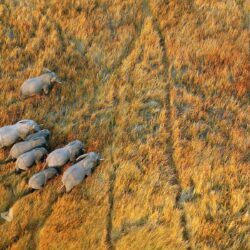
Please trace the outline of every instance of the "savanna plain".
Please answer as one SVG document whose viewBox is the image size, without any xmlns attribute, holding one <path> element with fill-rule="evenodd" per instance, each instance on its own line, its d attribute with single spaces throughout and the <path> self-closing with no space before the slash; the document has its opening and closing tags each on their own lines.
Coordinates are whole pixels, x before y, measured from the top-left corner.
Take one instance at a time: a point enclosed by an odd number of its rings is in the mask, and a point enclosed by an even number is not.
<svg viewBox="0 0 250 250">
<path fill-rule="evenodd" d="M 14 123 L 22 119 L 33 119 L 51 131 L 50 150 L 64 145 L 71 140 L 80 139 L 85 143 L 88 151 L 99 151 L 105 160 L 95 169 L 94 173 L 69 193 L 64 193 L 60 190 L 61 176 L 54 178 L 41 190 L 25 195 L 28 178 L 44 167 L 42 163 L 19 175 L 10 174 L 14 167 L 13 162 L 0 166 L 0 212 L 13 208 L 13 221 L 9 222 L 0 219 L 0 249 L 58 249 L 62 250 L 79 249 L 162 250 L 169 249 L 250 249 L 249 167 L 250 163 L 250 108 L 249 104 L 250 74 L 249 46 L 250 0 L 125 0 L 86 0 L 82 1 L 54 0 L 0 0 L 0 126 Z M 64 84 L 55 86 L 49 95 L 20 99 L 19 88 L 27 78 L 39 75 L 44 67 L 55 71 Z M 0 159 L 6 159 L 9 150 L 0 150 Z"/>
</svg>

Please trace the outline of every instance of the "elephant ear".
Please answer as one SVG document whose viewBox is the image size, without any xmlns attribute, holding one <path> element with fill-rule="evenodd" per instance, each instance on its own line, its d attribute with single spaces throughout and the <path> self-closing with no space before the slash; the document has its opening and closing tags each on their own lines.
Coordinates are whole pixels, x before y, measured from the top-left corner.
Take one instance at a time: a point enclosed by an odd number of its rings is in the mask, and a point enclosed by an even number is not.
<svg viewBox="0 0 250 250">
<path fill-rule="evenodd" d="M 87 154 L 84 154 L 80 156 L 76 159 L 76 163 L 77 162 L 87 157 L 88 156 L 88 152 Z"/>
<path fill-rule="evenodd" d="M 26 124 L 22 124 L 19 128 L 18 132 L 19 130 L 19 137 L 24 140 L 26 138 L 30 131 L 30 126 Z"/>
<path fill-rule="evenodd" d="M 32 128 L 37 132 L 41 130 L 41 129 L 40 125 L 34 124 L 33 123 Z"/>
</svg>

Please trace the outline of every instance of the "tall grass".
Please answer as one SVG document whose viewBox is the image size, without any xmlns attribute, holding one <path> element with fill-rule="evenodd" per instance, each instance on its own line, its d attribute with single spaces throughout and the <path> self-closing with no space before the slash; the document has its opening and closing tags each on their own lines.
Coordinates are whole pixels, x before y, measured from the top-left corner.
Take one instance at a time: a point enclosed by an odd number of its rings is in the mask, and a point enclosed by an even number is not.
<svg viewBox="0 0 250 250">
<path fill-rule="evenodd" d="M 92 175 L 68 194 L 60 192 L 61 175 L 50 181 L 43 190 L 24 196 L 29 177 L 42 168 L 41 164 L 18 176 L 8 174 L 15 168 L 13 162 L 0 167 L 0 213 L 13 205 L 14 219 L 10 224 L 0 220 L 0 249 L 179 249 L 249 249 L 249 190 L 248 186 L 249 144 L 249 101 L 248 16 L 247 1 L 160 1 L 95 1 L 57 1 L 7 1 L 0 1 L 0 126 L 13 123 L 21 119 L 28 118 L 35 120 L 51 130 L 50 148 L 55 149 L 76 138 L 82 140 L 89 151 L 98 150 L 105 159 Z M 24 100 L 19 99 L 19 89 L 23 81 L 30 77 L 39 75 L 44 67 L 54 70 L 65 84 L 55 85 L 49 96 L 38 96 Z M 0 150 L 0 160 L 7 156 L 9 150 Z"/>
</svg>

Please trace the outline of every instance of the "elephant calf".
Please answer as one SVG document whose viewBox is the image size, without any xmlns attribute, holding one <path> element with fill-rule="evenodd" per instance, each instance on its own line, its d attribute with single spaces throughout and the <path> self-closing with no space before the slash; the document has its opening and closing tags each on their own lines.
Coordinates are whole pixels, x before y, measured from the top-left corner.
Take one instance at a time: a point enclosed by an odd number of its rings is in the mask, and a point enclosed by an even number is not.
<svg viewBox="0 0 250 250">
<path fill-rule="evenodd" d="M 49 179 L 51 179 L 57 175 L 58 175 L 58 171 L 54 168 L 47 168 L 35 174 L 29 179 L 28 186 L 33 189 L 42 189 L 42 187 L 44 187 Z"/>
<path fill-rule="evenodd" d="M 43 136 L 38 138 L 27 141 L 20 142 L 13 145 L 10 151 L 10 152 L 9 156 L 7 160 L 13 159 L 12 160 L 16 159 L 21 155 L 24 153 L 39 147 L 46 146 L 46 147 L 48 146 L 46 141 Z"/>
<path fill-rule="evenodd" d="M 17 158 L 16 165 L 16 173 L 19 173 L 20 170 L 27 170 L 36 163 L 37 164 L 48 154 L 47 150 L 45 148 L 41 147 L 42 148 L 36 148 L 21 155 Z"/>
<path fill-rule="evenodd" d="M 63 184 L 66 188 L 66 192 L 68 192 L 75 186 L 81 183 L 83 180 L 85 176 L 90 176 L 92 172 L 93 169 L 99 164 L 100 160 L 102 160 L 99 154 L 94 152 L 90 152 L 90 153 L 80 156 L 77 160 L 81 160 L 66 170 L 63 175 L 62 180 Z"/>
<path fill-rule="evenodd" d="M 40 127 L 35 121 L 31 120 L 22 120 L 16 123 L 17 124 L 5 126 L 0 128 L 0 148 L 11 146 L 19 140 L 22 139 L 24 140 L 29 134 L 35 132 L 40 131 Z"/>
<path fill-rule="evenodd" d="M 56 75 L 57 74 L 49 70 L 46 70 L 46 73 L 43 74 L 37 77 L 31 78 L 25 81 L 22 85 L 20 91 L 21 97 L 24 98 L 36 95 L 36 94 L 40 94 L 43 92 L 47 95 L 50 91 L 51 90 L 54 83 L 61 83 Z"/>
<path fill-rule="evenodd" d="M 61 167 L 67 163 L 68 161 L 72 161 L 71 162 L 75 160 L 77 156 L 81 154 L 83 150 L 83 144 L 79 140 L 75 140 L 65 146 L 65 147 L 57 149 L 51 152 L 47 157 L 45 166 L 52 167 Z"/>
<path fill-rule="evenodd" d="M 41 130 L 33 134 L 31 134 L 25 138 L 26 142 L 28 140 L 36 139 L 40 137 L 44 137 L 47 141 L 50 135 L 50 131 L 48 129 L 44 129 L 42 130 Z"/>
</svg>

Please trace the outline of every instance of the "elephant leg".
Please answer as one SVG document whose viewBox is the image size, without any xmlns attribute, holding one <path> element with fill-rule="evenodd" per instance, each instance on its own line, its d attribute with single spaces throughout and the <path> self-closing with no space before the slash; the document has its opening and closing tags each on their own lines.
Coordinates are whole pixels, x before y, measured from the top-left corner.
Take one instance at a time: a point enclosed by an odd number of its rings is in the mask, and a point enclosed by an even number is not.
<svg viewBox="0 0 250 250">
<path fill-rule="evenodd" d="M 48 95 L 50 91 L 50 87 L 47 85 L 45 86 L 44 86 L 43 90 L 45 95 Z"/>
<path fill-rule="evenodd" d="M 86 175 L 89 176 L 90 176 L 92 172 L 90 168 L 88 171 L 87 169 Z"/>
<path fill-rule="evenodd" d="M 20 96 L 20 100 L 25 100 L 26 98 L 26 96 L 22 94 Z"/>
</svg>

